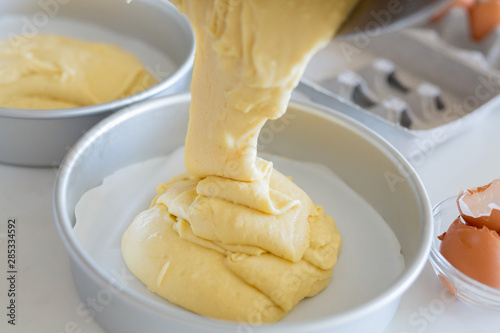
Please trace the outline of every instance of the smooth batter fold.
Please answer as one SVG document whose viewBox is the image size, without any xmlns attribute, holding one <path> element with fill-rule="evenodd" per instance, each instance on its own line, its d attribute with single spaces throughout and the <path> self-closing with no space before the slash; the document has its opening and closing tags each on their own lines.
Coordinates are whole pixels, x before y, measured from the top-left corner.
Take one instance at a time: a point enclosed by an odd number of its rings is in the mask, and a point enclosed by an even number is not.
<svg viewBox="0 0 500 333">
<path fill-rule="evenodd" d="M 333 220 L 287 177 L 275 170 L 271 163 L 257 157 L 257 141 L 260 130 L 268 119 L 276 119 L 285 112 L 292 90 L 297 84 L 308 61 L 316 51 L 327 43 L 355 5 L 357 0 L 332 1 L 328 0 L 213 0 L 173 0 L 182 13 L 186 14 L 194 27 L 197 44 L 192 85 L 192 97 L 185 155 L 186 174 L 180 175 L 157 188 L 157 195 L 150 208 L 137 216 L 122 238 L 122 251 L 129 269 L 155 293 L 198 314 L 214 318 L 246 322 L 273 322 L 279 320 L 303 298 L 313 296 L 327 286 L 341 249 L 341 238 Z"/>
<path fill-rule="evenodd" d="M 0 106 L 4 107 L 28 109 L 57 109 L 79 107 L 103 103 L 122 98 L 147 89 L 156 84 L 157 80 L 153 78 L 135 56 L 115 46 L 106 44 L 89 42 L 61 36 L 49 35 L 36 35 L 32 37 L 0 41 Z"/>
</svg>

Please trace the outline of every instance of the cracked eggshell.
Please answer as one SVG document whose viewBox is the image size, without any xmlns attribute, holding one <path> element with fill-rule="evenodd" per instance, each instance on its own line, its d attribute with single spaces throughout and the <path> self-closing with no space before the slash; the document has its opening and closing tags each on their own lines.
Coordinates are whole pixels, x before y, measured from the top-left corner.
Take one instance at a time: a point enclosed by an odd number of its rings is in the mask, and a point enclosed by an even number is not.
<svg viewBox="0 0 500 333">
<path fill-rule="evenodd" d="M 446 232 L 438 237 L 441 241 L 440 252 L 450 264 L 469 277 L 493 288 L 500 288 L 500 237 L 497 232 L 490 230 L 486 227 L 478 228 L 462 223 L 459 217 L 454 221 Z"/>
<path fill-rule="evenodd" d="M 436 22 L 440 20 L 445 16 L 446 16 L 451 9 L 455 7 L 462 7 L 466 9 L 466 10 L 470 10 L 476 3 L 478 1 L 474 0 L 455 0 L 449 4 L 443 9 L 436 14 L 431 18 L 431 22 Z"/>
<path fill-rule="evenodd" d="M 472 30 L 472 34 L 475 40 L 479 41 L 483 39 L 489 35 L 496 27 L 500 25 L 500 1 L 482 1 L 473 6 L 470 10 L 470 21 Z"/>
<path fill-rule="evenodd" d="M 462 217 L 469 225 L 480 228 L 483 226 L 495 231 L 500 232 L 500 179 L 496 179 L 487 185 L 462 191 L 457 199 L 458 208 Z"/>
</svg>

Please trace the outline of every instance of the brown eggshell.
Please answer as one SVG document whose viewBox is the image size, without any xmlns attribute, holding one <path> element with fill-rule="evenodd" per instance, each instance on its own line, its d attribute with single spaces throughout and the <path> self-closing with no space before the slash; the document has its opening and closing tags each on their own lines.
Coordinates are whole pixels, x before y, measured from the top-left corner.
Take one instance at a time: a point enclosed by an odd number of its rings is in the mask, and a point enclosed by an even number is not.
<svg viewBox="0 0 500 333">
<path fill-rule="evenodd" d="M 450 264 L 469 277 L 494 288 L 500 288 L 500 237 L 497 232 L 489 230 L 486 227 L 480 228 L 469 226 L 463 223 L 457 218 L 443 235 L 437 237 L 441 240 L 440 253 L 447 259 Z"/>
<path fill-rule="evenodd" d="M 462 7 L 468 10 L 469 10 L 476 4 L 476 0 L 455 0 L 447 5 L 447 6 L 436 14 L 431 18 L 431 22 L 435 22 L 441 20 L 452 8 L 457 7 Z"/>
<path fill-rule="evenodd" d="M 500 1 L 496 0 L 489 0 L 479 2 L 474 6 L 470 10 L 470 21 L 473 38 L 478 41 L 481 40 L 490 34 L 490 32 L 496 28 L 500 23 Z"/>
<path fill-rule="evenodd" d="M 463 219 L 470 225 L 480 228 L 484 226 L 495 231 L 500 232 L 500 210 L 491 207 L 492 203 L 496 206 L 500 207 L 500 179 L 497 179 L 489 184 L 475 189 L 466 190 L 461 192 L 457 199 L 458 208 Z"/>
<path fill-rule="evenodd" d="M 438 276 L 441 281 L 443 284 L 448 290 L 452 295 L 456 295 L 456 289 L 443 275 L 439 274 Z"/>
</svg>

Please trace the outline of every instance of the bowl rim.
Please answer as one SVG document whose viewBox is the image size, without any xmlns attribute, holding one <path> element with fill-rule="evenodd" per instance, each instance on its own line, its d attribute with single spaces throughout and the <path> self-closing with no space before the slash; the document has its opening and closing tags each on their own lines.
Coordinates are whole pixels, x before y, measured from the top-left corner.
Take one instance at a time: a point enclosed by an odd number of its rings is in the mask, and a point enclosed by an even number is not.
<svg viewBox="0 0 500 333">
<path fill-rule="evenodd" d="M 362 124 L 337 111 L 329 109 L 313 103 L 298 101 L 292 101 L 288 106 L 321 116 L 327 121 L 335 121 L 366 139 L 395 163 L 399 163 L 407 172 L 407 179 L 417 196 L 423 219 L 420 231 L 420 240 L 415 255 L 415 259 L 410 266 L 406 265 L 403 271 L 393 284 L 368 302 L 349 310 L 340 312 L 328 317 L 291 323 L 285 323 L 281 322 L 259 325 L 260 329 L 279 325 L 280 329 L 296 332 L 300 332 L 306 329 L 325 329 L 335 325 L 341 325 L 366 316 L 399 299 L 417 278 L 427 262 L 431 246 L 433 227 L 430 202 L 422 182 L 411 164 L 388 142 L 379 135 Z M 104 132 L 137 115 L 146 112 L 157 105 L 165 107 L 182 103 L 189 103 L 191 97 L 189 93 L 183 93 L 142 102 L 113 114 L 96 125 L 75 144 L 71 153 L 66 156 L 58 172 L 54 186 L 53 201 L 53 208 L 56 226 L 59 234 L 72 260 L 76 262 L 80 267 L 84 267 L 91 276 L 102 285 L 108 285 L 110 282 L 105 272 L 92 264 L 92 259 L 79 244 L 73 232 L 71 218 L 65 214 L 67 188 L 72 166 L 76 164 L 83 151 Z M 116 295 L 164 317 L 168 317 L 185 325 L 197 325 L 197 323 L 187 322 L 183 316 L 187 314 L 198 315 L 184 309 L 171 309 L 166 313 L 163 305 L 125 289 Z M 225 329 L 232 328 L 245 323 L 231 322 L 209 318 L 212 322 L 213 328 Z"/>
<path fill-rule="evenodd" d="M 181 28 L 185 34 L 185 39 L 189 44 L 189 49 L 188 56 L 184 60 L 167 78 L 151 87 L 138 93 L 119 99 L 103 103 L 74 108 L 58 109 L 32 109 L 10 108 L 0 106 L 0 117 L 23 119 L 44 119 L 69 118 L 87 116 L 121 109 L 156 96 L 177 83 L 180 79 L 188 74 L 192 67 L 194 62 L 195 46 L 195 39 L 194 32 L 187 18 L 183 15 L 179 15 L 177 8 L 171 3 L 167 1 L 162 1 L 140 0 L 143 5 L 154 6 L 159 10 L 165 13 L 168 17 L 176 22 Z"/>
<path fill-rule="evenodd" d="M 500 307 L 500 289 L 491 287 L 491 286 L 484 284 L 468 276 L 456 268 L 440 253 L 437 238 L 437 230 L 438 224 L 434 222 L 434 228 L 432 238 L 431 249 L 429 258 L 433 266 L 434 264 L 437 268 L 444 269 L 451 273 L 453 277 L 458 279 L 478 291 L 488 293 L 491 298 L 498 298 L 496 302 Z M 454 195 L 442 200 L 433 207 L 432 211 L 434 220 L 437 213 L 442 210 L 444 205 L 448 204 L 452 201 L 456 203 L 458 195 Z M 457 217 L 461 217 L 457 206 Z M 453 285 L 453 286 L 457 291 L 462 290 Z M 449 227 L 453 222 L 452 220 L 447 227 Z M 444 275 L 444 279 L 449 276 Z"/>
</svg>

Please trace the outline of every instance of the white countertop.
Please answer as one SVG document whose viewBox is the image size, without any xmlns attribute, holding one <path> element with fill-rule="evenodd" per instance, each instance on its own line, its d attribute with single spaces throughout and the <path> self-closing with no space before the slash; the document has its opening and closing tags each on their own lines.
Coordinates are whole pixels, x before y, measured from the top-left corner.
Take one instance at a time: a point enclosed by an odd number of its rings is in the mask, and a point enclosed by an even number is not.
<svg viewBox="0 0 500 333">
<path fill-rule="evenodd" d="M 69 259 L 55 228 L 52 210 L 52 193 L 56 170 L 7 166 L 0 164 L 0 310 L 0 332 L 29 332 L 46 333 L 77 332 L 100 333 L 104 332 L 97 324 L 78 314 L 77 309 L 81 302 L 73 285 L 69 264 Z M 486 184 L 495 178 L 500 178 L 500 112 L 492 110 L 481 123 L 447 142 L 431 148 L 414 164 L 427 190 L 433 205 L 445 198 L 457 194 L 460 189 Z M 384 332 L 389 333 L 438 332 L 499 332 L 500 314 L 476 309 L 455 300 L 436 277 L 428 263 L 419 278 L 403 297 L 401 304 L 393 320 Z M 7 221 L 10 217 L 17 220 L 17 314 L 15 327 L 7 324 L 7 258 L 6 241 Z"/>
</svg>

